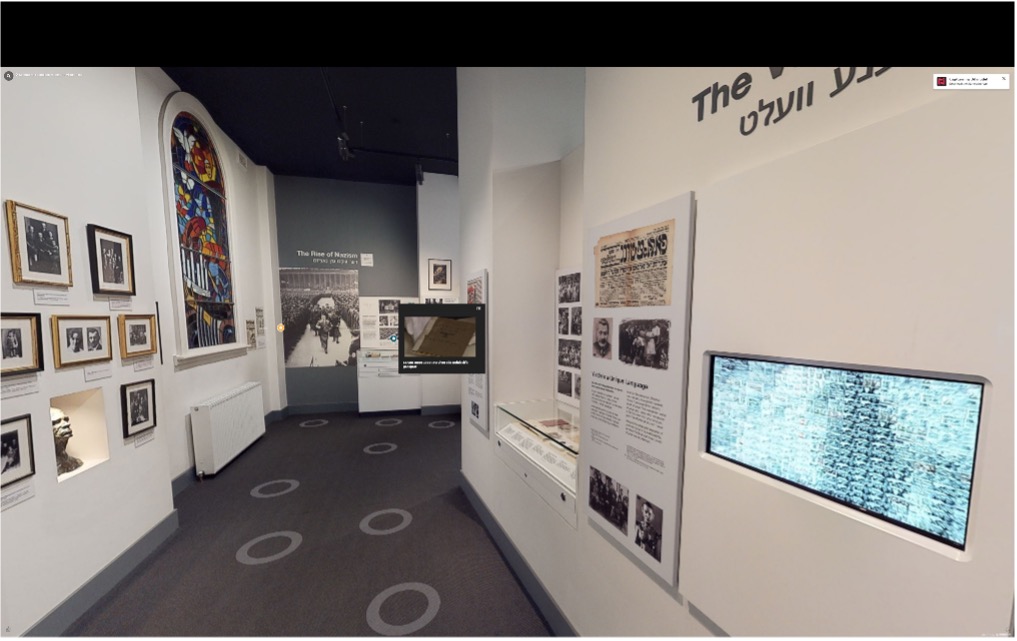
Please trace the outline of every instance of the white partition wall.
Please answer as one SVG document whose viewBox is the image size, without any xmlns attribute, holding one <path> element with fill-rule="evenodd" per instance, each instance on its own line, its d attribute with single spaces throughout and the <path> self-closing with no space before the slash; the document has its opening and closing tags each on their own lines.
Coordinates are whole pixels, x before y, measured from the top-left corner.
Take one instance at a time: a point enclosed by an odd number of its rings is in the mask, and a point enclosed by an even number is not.
<svg viewBox="0 0 1017 641">
<path fill-rule="evenodd" d="M 1013 94 L 983 93 L 951 96 L 700 190 L 693 317 L 681 568 L 683 593 L 731 635 L 983 635 L 1007 630 L 1013 593 L 1013 273 Z M 704 453 L 709 366 L 705 353 L 714 350 L 779 357 L 978 376 L 988 380 L 976 461 L 967 549 L 961 552 L 827 501 L 819 500 Z"/>
</svg>

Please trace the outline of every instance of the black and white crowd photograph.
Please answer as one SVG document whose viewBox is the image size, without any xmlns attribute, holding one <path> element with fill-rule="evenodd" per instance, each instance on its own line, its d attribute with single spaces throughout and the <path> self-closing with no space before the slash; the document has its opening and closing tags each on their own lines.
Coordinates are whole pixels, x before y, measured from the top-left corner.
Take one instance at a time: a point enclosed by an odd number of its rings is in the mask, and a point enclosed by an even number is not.
<svg viewBox="0 0 1017 641">
<path fill-rule="evenodd" d="M 639 366 L 665 370 L 668 369 L 670 321 L 663 319 L 636 319 L 622 321 L 619 326 L 619 358 L 623 363 Z"/>
<path fill-rule="evenodd" d="M 628 534 L 629 489 L 595 468 L 590 466 L 590 485 L 589 504 L 591 508 L 616 527 L 624 534 Z"/>
<path fill-rule="evenodd" d="M 577 369 L 581 369 L 581 344 L 579 340 L 558 339 L 558 364 L 564 367 L 568 367 Z"/>
<path fill-rule="evenodd" d="M 636 525 L 635 542 L 637 546 L 645 551 L 657 561 L 661 561 L 662 514 L 663 510 L 637 494 L 636 509 Z"/>
<path fill-rule="evenodd" d="M 561 275 L 558 279 L 558 303 L 575 303 L 580 301 L 580 273 L 576 273 Z"/>
<path fill-rule="evenodd" d="M 565 370 L 558 369 L 558 373 L 557 390 L 559 394 L 571 397 L 572 395 L 572 373 Z"/>
<path fill-rule="evenodd" d="M 379 302 L 379 312 L 382 314 L 398 314 L 399 308 L 399 299 L 381 299 Z"/>
<path fill-rule="evenodd" d="M 582 335 L 582 307 L 576 306 L 571 308 L 571 319 L 570 334 L 578 336 Z"/>
<path fill-rule="evenodd" d="M 285 364 L 286 368 L 345 366 L 356 366 L 355 352 L 360 349 L 359 290 L 359 274 L 358 270 L 330 269 L 280 268 L 280 287 L 284 335 Z M 381 300 L 380 307 L 383 312 L 398 312 L 398 300 Z"/>
</svg>

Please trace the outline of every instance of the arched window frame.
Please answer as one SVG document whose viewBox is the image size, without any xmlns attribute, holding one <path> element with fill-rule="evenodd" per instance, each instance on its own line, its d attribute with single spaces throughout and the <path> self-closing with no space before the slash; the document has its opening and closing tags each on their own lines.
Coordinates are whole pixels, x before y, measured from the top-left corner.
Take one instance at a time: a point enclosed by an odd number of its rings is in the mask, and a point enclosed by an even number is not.
<svg viewBox="0 0 1017 641">
<path fill-rule="evenodd" d="M 164 104 L 160 118 L 160 151 L 163 168 L 164 197 L 168 239 L 170 283 L 173 306 L 173 322 L 164 326 L 173 327 L 175 347 L 174 362 L 178 365 L 200 364 L 246 351 L 246 343 L 243 339 L 244 320 L 241 316 L 240 293 L 236 281 L 237 250 L 229 238 L 235 218 L 229 208 L 231 184 L 221 141 L 226 139 L 207 111 L 192 95 L 181 92 L 170 95 Z M 226 240 L 222 243 L 228 252 L 230 291 L 229 301 L 218 305 L 228 305 L 232 316 L 232 341 L 227 342 L 202 340 L 195 344 L 190 337 L 197 332 L 189 323 L 190 306 L 185 298 L 188 285 L 200 280 L 206 287 L 212 284 L 206 269 L 184 269 L 182 256 L 187 253 L 182 246 L 177 210 L 177 186 L 173 153 L 174 123 L 179 115 L 187 113 L 204 131 L 218 164 L 219 180 L 222 186 L 222 210 L 219 214 L 225 221 Z"/>
</svg>

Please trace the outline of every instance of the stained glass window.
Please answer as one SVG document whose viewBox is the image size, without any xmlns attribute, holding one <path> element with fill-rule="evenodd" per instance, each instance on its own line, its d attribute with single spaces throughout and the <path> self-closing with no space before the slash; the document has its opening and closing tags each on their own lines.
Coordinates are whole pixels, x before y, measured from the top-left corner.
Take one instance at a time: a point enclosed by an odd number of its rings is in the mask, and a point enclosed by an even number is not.
<svg viewBox="0 0 1017 641">
<path fill-rule="evenodd" d="M 176 218 L 188 343 L 190 349 L 236 343 L 231 256 L 226 215 L 227 205 L 219 158 L 206 130 L 194 116 L 182 111 L 174 119 L 170 141 Z"/>
</svg>

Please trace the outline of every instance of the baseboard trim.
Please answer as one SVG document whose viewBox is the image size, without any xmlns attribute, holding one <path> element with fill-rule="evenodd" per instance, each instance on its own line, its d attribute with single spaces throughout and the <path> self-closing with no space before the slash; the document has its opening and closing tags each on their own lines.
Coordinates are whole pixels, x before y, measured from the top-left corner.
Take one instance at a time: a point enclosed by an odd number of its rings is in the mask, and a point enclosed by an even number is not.
<svg viewBox="0 0 1017 641">
<path fill-rule="evenodd" d="M 288 406 L 285 410 L 287 416 L 327 413 L 340 412 L 356 412 L 359 407 L 359 403 L 355 402 L 339 402 L 335 403 L 328 403 L 293 406 Z"/>
<path fill-rule="evenodd" d="M 461 412 L 461 404 L 449 405 L 439 405 L 422 407 L 420 411 L 421 415 L 427 416 L 428 415 L 453 414 L 457 414 Z"/>
<path fill-rule="evenodd" d="M 25 632 L 23 636 L 46 637 L 55 637 L 63 635 L 69 627 L 83 615 L 175 533 L 180 525 L 176 509 L 71 595 Z"/>
<path fill-rule="evenodd" d="M 288 407 L 281 410 L 275 410 L 268 413 L 265 418 L 266 424 L 267 425 L 283 420 L 288 417 L 290 413 Z"/>
<path fill-rule="evenodd" d="M 174 498 L 187 488 L 197 483 L 197 478 L 194 466 L 191 466 L 188 470 L 174 478 L 171 483 L 172 493 Z"/>
<path fill-rule="evenodd" d="M 578 636 L 578 635 L 528 564 L 511 541 L 460 469 L 460 486 L 498 548 L 528 595 L 556 636 Z"/>
</svg>

